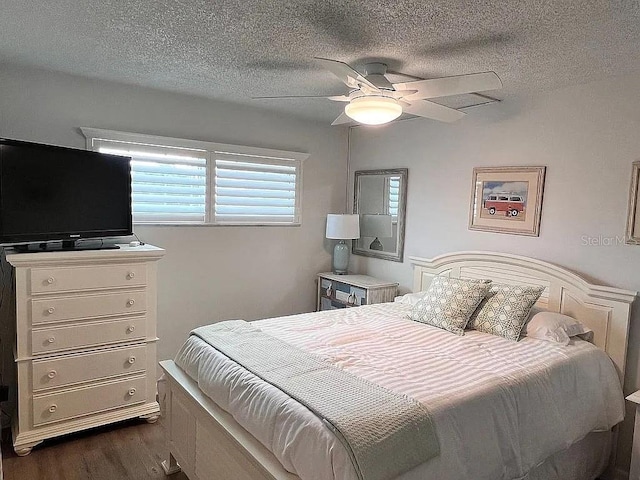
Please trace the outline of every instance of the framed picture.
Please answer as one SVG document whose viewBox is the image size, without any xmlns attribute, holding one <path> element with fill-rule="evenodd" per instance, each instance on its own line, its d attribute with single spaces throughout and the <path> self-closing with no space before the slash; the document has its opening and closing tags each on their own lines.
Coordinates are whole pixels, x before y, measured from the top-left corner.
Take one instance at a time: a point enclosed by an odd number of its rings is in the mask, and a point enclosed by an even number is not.
<svg viewBox="0 0 640 480">
<path fill-rule="evenodd" d="M 522 235 L 539 236 L 543 192 L 546 167 L 479 167 L 473 169 L 473 176 L 469 224 L 469 229 L 474 230 Z"/>
<path fill-rule="evenodd" d="M 640 161 L 633 162 L 632 172 L 632 176 L 629 199 L 629 209 L 626 233 L 626 243 L 631 244 L 640 245 Z"/>
</svg>

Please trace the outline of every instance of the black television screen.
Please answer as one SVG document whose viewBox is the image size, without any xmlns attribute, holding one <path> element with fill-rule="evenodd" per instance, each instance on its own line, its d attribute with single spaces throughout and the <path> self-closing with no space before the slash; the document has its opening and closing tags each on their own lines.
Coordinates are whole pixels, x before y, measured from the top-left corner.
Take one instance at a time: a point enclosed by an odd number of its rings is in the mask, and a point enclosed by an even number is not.
<svg viewBox="0 0 640 480">
<path fill-rule="evenodd" d="M 84 238 L 132 235 L 130 158 L 103 154 L 96 152 L 10 140 L 0 139 L 0 243 L 7 244 L 57 240 L 70 241 Z"/>
</svg>

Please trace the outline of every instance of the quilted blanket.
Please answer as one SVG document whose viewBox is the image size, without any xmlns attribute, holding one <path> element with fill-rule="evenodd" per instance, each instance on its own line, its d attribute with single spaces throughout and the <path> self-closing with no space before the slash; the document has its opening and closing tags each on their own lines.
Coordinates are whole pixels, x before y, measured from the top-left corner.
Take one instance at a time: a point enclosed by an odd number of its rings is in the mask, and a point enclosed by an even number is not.
<svg viewBox="0 0 640 480">
<path fill-rule="evenodd" d="M 251 324 L 241 320 L 234 320 L 198 328 L 191 332 L 257 376 L 281 390 L 305 406 L 324 421 L 346 448 L 359 479 L 364 480 L 386 480 L 394 478 L 439 454 L 439 445 L 436 433 L 429 413 L 423 405 L 410 397 L 393 392 L 334 366 L 317 356 L 299 349 L 260 330 Z"/>
</svg>

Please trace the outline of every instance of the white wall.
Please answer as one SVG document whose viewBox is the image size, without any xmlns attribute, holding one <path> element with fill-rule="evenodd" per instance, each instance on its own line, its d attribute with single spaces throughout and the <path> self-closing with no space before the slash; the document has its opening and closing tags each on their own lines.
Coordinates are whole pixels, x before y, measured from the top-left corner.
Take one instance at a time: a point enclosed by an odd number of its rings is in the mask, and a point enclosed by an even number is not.
<svg viewBox="0 0 640 480">
<path fill-rule="evenodd" d="M 254 319 L 310 311 L 315 308 L 315 274 L 331 268 L 331 250 L 324 240 L 326 213 L 345 211 L 345 183 L 339 180 L 346 174 L 347 140 L 346 130 L 317 123 L 274 115 L 266 111 L 188 96 L 14 66 L 0 64 L 0 136 L 84 148 L 84 139 L 77 127 L 86 126 L 311 153 L 303 168 L 302 227 L 133 227 L 143 241 L 165 248 L 167 253 L 159 265 L 158 333 L 160 339 L 158 353 L 159 359 L 172 358 L 190 330 L 197 326 L 228 318 Z"/>
<path fill-rule="evenodd" d="M 351 170 L 400 167 L 409 167 L 405 257 L 404 264 L 353 256 L 355 268 L 372 275 L 400 281 L 403 292 L 412 289 L 412 275 L 407 256 L 432 257 L 442 253 L 461 250 L 490 250 L 532 256 L 569 268 L 595 282 L 640 291 L 640 247 L 618 244 L 615 239 L 624 236 L 632 161 L 640 158 L 640 82 L 638 77 L 626 77 L 574 87 L 528 99 L 520 103 L 507 102 L 468 110 L 468 116 L 457 124 L 440 124 L 427 120 L 411 120 L 376 129 L 354 128 L 351 134 Z M 503 166 L 508 165 L 547 165 L 540 238 L 470 231 L 468 225 L 472 169 L 476 166 Z M 640 305 L 635 305 L 631 328 L 625 394 L 639 389 Z M 633 422 L 633 409 L 628 408 L 621 440 L 619 464 L 628 470 Z M 606 245 L 584 245 L 590 241 Z"/>
</svg>

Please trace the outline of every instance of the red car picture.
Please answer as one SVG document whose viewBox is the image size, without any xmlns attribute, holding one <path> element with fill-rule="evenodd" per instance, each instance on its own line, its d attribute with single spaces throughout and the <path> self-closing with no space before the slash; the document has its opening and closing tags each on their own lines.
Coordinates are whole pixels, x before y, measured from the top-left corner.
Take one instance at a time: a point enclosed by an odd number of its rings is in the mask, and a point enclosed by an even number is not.
<svg viewBox="0 0 640 480">
<path fill-rule="evenodd" d="M 523 197 L 519 195 L 507 193 L 497 193 L 488 195 L 484 202 L 484 208 L 487 209 L 490 215 L 494 215 L 498 212 L 504 212 L 506 216 L 517 217 L 525 208 L 525 203 Z"/>
</svg>

